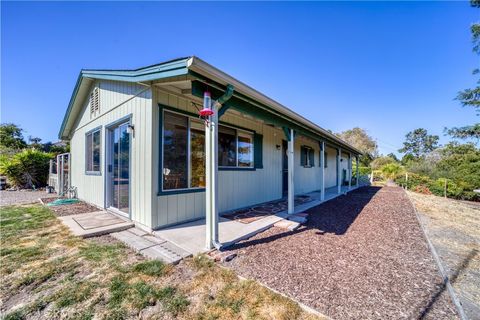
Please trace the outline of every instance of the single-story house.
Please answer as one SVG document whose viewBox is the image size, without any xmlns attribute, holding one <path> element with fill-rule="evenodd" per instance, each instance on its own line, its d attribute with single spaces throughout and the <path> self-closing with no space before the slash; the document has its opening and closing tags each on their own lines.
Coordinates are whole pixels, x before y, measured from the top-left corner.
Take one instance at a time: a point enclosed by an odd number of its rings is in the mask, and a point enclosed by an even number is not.
<svg viewBox="0 0 480 320">
<path fill-rule="evenodd" d="M 218 174 L 215 205 L 220 214 L 237 209 L 282 198 L 288 195 L 289 210 L 293 210 L 293 196 L 315 191 L 323 197 L 326 189 L 333 188 L 340 193 L 342 189 L 358 182 L 352 180 L 352 158 L 357 160 L 361 152 L 333 134 L 277 102 L 195 56 L 191 56 L 133 70 L 82 70 L 79 75 L 59 133 L 59 139 L 70 141 L 70 186 L 75 188 L 78 198 L 131 219 L 138 226 L 147 230 L 154 230 L 205 217 L 208 174 Z M 206 170 L 205 131 L 209 121 L 199 117 L 199 110 L 204 109 L 205 95 L 210 95 L 212 100 L 224 99 L 215 111 L 218 122 L 217 156 L 218 170 Z"/>
</svg>

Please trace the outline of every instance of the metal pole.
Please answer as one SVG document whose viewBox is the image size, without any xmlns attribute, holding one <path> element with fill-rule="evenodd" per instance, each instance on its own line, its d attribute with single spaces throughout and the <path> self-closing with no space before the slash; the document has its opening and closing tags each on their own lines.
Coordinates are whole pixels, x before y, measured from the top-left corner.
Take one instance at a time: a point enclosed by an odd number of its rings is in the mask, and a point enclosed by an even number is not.
<svg viewBox="0 0 480 320">
<path fill-rule="evenodd" d="M 341 160 L 341 152 L 342 154 L 341 148 L 338 148 L 337 151 L 337 193 L 340 194 L 341 192 L 341 164 L 340 166 Z"/>
<path fill-rule="evenodd" d="M 320 194 L 321 201 L 324 201 L 325 199 L 325 143 L 323 140 L 320 144 L 321 151 L 320 154 L 321 180 L 321 196 Z"/>
<path fill-rule="evenodd" d="M 294 130 L 290 128 L 290 135 L 288 145 L 288 201 L 287 199 L 288 205 L 288 214 L 293 214 L 294 212 Z"/>
<path fill-rule="evenodd" d="M 348 172 L 348 189 L 351 190 L 352 170 L 353 172 L 352 167 L 352 157 L 351 153 L 349 153 Z"/>
<path fill-rule="evenodd" d="M 212 186 L 212 157 L 213 159 L 211 144 L 212 144 L 212 140 L 211 119 L 208 119 L 205 123 L 205 131 L 206 171 L 206 186 L 205 190 L 206 198 L 206 249 L 213 249 L 213 237 L 212 214 L 212 195 L 213 191 Z M 210 92 L 204 92 L 204 108 L 210 108 L 211 104 Z"/>
<path fill-rule="evenodd" d="M 408 190 L 408 172 L 406 172 L 406 182 L 405 189 Z"/>
<path fill-rule="evenodd" d="M 360 157 L 356 156 L 356 187 L 360 186 L 359 185 L 359 158 Z"/>
</svg>

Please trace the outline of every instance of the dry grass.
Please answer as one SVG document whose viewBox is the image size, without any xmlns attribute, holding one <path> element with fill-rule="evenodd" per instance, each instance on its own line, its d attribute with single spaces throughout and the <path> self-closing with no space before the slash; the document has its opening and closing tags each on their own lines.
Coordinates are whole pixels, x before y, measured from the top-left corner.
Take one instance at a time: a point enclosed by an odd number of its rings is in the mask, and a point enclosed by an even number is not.
<svg viewBox="0 0 480 320">
<path fill-rule="evenodd" d="M 416 207 L 428 235 L 439 255 L 452 283 L 464 306 L 466 312 L 477 313 L 480 309 L 480 208 L 480 204 L 454 200 L 430 195 L 425 195 L 412 192 L 408 192 Z"/>
<path fill-rule="evenodd" d="M 204 256 L 188 259 L 173 267 L 157 261 L 146 260 L 109 236 L 85 240 L 72 236 L 46 207 L 29 206 L 2 207 L 0 220 L 1 246 L 0 295 L 3 319 L 206 319 L 314 319 L 312 315 L 306 313 L 293 301 L 276 294 L 254 282 L 241 280 L 232 272 L 219 267 Z"/>
</svg>

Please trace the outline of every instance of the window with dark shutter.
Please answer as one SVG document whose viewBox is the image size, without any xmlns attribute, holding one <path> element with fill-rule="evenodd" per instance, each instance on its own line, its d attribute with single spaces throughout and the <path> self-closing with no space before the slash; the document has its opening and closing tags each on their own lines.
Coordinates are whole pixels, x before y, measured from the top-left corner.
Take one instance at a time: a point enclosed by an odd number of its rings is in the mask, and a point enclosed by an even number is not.
<svg viewBox="0 0 480 320">
<path fill-rule="evenodd" d="M 301 156 L 300 158 L 301 162 L 300 165 L 304 167 L 310 168 L 310 167 L 314 166 L 314 151 L 311 147 L 305 146 L 301 146 L 301 153 L 300 151 Z"/>
</svg>

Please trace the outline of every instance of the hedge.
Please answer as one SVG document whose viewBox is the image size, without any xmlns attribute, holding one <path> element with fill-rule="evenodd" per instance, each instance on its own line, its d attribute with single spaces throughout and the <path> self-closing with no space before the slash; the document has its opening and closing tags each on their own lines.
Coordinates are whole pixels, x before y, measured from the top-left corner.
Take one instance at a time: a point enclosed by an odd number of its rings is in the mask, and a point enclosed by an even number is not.
<svg viewBox="0 0 480 320">
<path fill-rule="evenodd" d="M 406 182 L 405 175 L 400 175 L 396 177 L 395 181 L 398 185 L 405 186 L 410 190 L 425 194 L 431 194 L 439 196 L 444 196 L 445 180 L 444 178 L 432 179 L 427 176 L 412 173 L 408 173 L 408 182 Z M 467 185 L 460 183 L 455 183 L 454 181 L 447 179 L 447 197 L 461 200 L 480 201 L 480 195 L 468 189 Z"/>
</svg>

